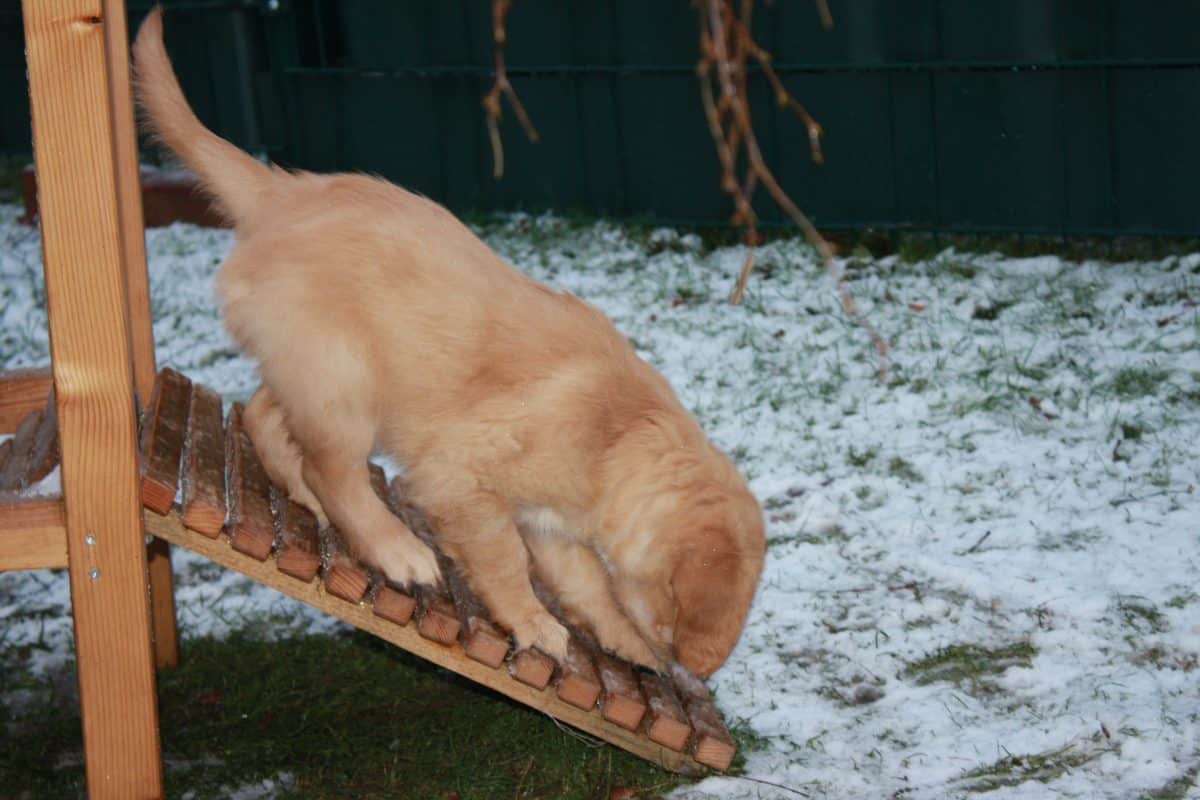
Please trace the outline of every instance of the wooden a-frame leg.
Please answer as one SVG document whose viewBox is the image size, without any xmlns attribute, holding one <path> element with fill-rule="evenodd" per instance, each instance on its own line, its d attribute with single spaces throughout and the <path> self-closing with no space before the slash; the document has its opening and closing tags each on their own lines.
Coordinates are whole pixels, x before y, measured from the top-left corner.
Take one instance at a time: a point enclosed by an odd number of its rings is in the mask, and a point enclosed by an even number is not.
<svg viewBox="0 0 1200 800">
<path fill-rule="evenodd" d="M 102 0 L 106 51 L 109 65 L 108 82 L 112 119 L 118 219 L 121 238 L 121 256 L 134 383 L 143 404 L 150 401 L 156 370 L 144 236 L 143 212 L 128 55 L 128 34 L 123 0 Z M 155 661 L 157 667 L 173 666 L 178 663 L 178 642 L 169 544 L 154 538 L 147 547 Z"/>
<path fill-rule="evenodd" d="M 179 659 L 177 624 L 173 590 L 173 578 L 169 543 L 153 537 L 147 543 L 147 557 L 155 662 L 158 668 L 177 666 Z"/>
<path fill-rule="evenodd" d="M 124 11 L 120 0 L 22 0 L 39 193 L 53 375 L 59 420 L 68 557 L 89 798 L 160 797 L 162 790 L 145 548 L 136 447 L 136 417 L 121 226 L 115 139 L 119 133 L 112 104 L 108 28 Z"/>
</svg>

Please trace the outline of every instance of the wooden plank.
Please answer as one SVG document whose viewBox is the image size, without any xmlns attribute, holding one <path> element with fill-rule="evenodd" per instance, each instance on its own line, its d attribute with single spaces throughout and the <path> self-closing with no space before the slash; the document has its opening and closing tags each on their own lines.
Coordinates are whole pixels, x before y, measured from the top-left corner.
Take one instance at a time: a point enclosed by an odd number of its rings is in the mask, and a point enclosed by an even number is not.
<svg viewBox="0 0 1200 800">
<path fill-rule="evenodd" d="M 27 415 L 17 427 L 12 439 L 12 447 L 10 455 L 0 473 L 0 491 L 16 491 L 21 488 L 24 478 L 29 469 L 35 438 L 45 412 L 39 409 Z"/>
<path fill-rule="evenodd" d="M 225 461 L 228 472 L 227 477 L 229 512 L 229 534 L 231 545 L 237 550 L 262 561 L 270 554 L 274 539 L 274 527 L 269 498 L 270 484 L 266 473 L 254 452 L 252 443 L 244 430 L 242 421 L 244 409 L 240 403 L 235 403 L 231 409 L 226 427 L 226 444 Z"/>
<path fill-rule="evenodd" d="M 457 640 L 461 627 L 454 605 L 446 595 L 430 587 L 418 586 L 415 591 L 417 603 L 416 614 L 418 629 L 423 637 L 445 644 L 452 644 Z"/>
<path fill-rule="evenodd" d="M 398 479 L 392 485 L 386 499 L 395 514 L 401 517 L 437 555 L 442 576 L 446 585 L 450 606 L 445 605 L 446 594 L 442 594 L 440 613 L 442 617 L 451 612 L 457 619 L 460 627 L 453 632 L 460 640 L 466 654 L 473 659 L 494 668 L 498 668 L 508 655 L 510 643 L 507 634 L 490 621 L 486 608 L 473 592 L 456 565 L 440 550 L 428 521 L 421 512 L 404 499 L 402 483 Z M 530 662 L 521 674 L 534 677 L 527 671 L 537 666 Z M 429 590 L 422 588 L 417 591 L 428 601 Z M 430 636 L 439 641 L 447 641 Z"/>
<path fill-rule="evenodd" d="M 371 593 L 373 612 L 378 616 L 404 626 L 412 619 L 417 607 L 417 600 L 413 595 L 391 584 L 381 575 L 377 586 Z M 375 464 L 369 464 L 370 479 L 376 495 L 396 513 L 392 503 L 394 499 L 387 486 L 386 477 L 381 467 Z"/>
<path fill-rule="evenodd" d="M 647 703 L 646 734 L 651 740 L 677 751 L 683 751 L 691 733 L 691 728 L 681 704 L 669 682 L 656 673 L 641 671 L 638 676 L 641 689 Z"/>
<path fill-rule="evenodd" d="M 173 369 L 163 369 L 154 385 L 151 401 L 146 410 L 141 435 L 143 506 L 159 513 L 166 513 L 173 505 L 179 486 L 179 475 L 191 394 L 191 381 Z"/>
<path fill-rule="evenodd" d="M 736 748 L 724 725 L 707 688 L 699 679 L 677 666 L 674 673 L 676 690 L 696 735 L 693 756 L 698 762 L 722 771 L 727 769 L 733 758 Z"/>
<path fill-rule="evenodd" d="M 69 566 L 88 797 L 160 797 L 163 792 L 157 718 L 137 448 L 137 430 L 119 224 L 116 208 L 115 142 L 110 101 L 104 6 L 97 0 L 25 0 L 22 4 L 34 140 L 51 351 L 61 442 Z M 108 13 L 123 13 L 117 1 Z"/>
<path fill-rule="evenodd" d="M 24 499 L 0 495 L 0 571 L 67 567 L 68 559 L 64 510 L 61 498 Z"/>
<path fill-rule="evenodd" d="M 471 658 L 496 669 L 504 662 L 510 647 L 509 637 L 497 626 L 482 616 L 472 615 L 462 619 L 463 628 L 460 636 L 465 653 Z"/>
<path fill-rule="evenodd" d="M 321 532 L 322 564 L 321 574 L 326 591 L 334 596 L 352 603 L 361 603 L 370 584 L 368 572 L 365 567 L 352 557 L 339 531 L 331 527 Z"/>
<path fill-rule="evenodd" d="M 440 566 L 461 625 L 460 637 L 464 650 L 469 657 L 497 669 L 502 664 L 509 651 L 509 637 L 489 619 L 485 606 L 470 589 L 457 567 L 448 559 L 443 559 Z"/>
<path fill-rule="evenodd" d="M 560 672 L 556 687 L 557 696 L 564 701 L 584 710 L 589 710 L 595 707 L 602 690 L 600 680 L 588 650 L 573 637 L 568 644 L 567 658 L 560 666 Z"/>
<path fill-rule="evenodd" d="M 370 593 L 370 598 L 373 614 L 401 626 L 409 624 L 415 610 L 416 602 L 412 596 L 391 586 L 382 576 L 378 576 Z"/>
<path fill-rule="evenodd" d="M 321 563 L 317 519 L 308 509 L 291 500 L 278 488 L 274 486 L 271 497 L 277 531 L 275 551 L 277 568 L 282 572 L 304 582 L 310 582 L 317 576 Z"/>
<path fill-rule="evenodd" d="M 448 645 L 457 640 L 462 627 L 455 605 L 449 595 L 440 588 L 428 586 L 416 586 L 411 589 L 416 601 L 416 615 L 418 631 L 428 639 Z M 450 562 L 438 549 L 431 528 L 418 510 L 405 500 L 399 490 L 403 488 L 397 479 L 389 489 L 382 469 L 374 464 L 369 465 L 372 486 L 376 493 L 388 506 L 425 544 L 433 549 L 443 570 Z"/>
<path fill-rule="evenodd" d="M 182 512 L 185 525 L 212 538 L 216 537 L 224 527 L 226 518 L 225 449 L 221 399 L 216 392 L 201 384 L 193 384 L 185 438 L 182 477 Z"/>
<path fill-rule="evenodd" d="M 233 551 L 222 539 L 212 540 L 184 529 L 176 513 L 160 516 L 148 510 L 145 515 L 147 529 L 157 535 L 339 618 L 440 666 L 499 692 L 538 711 L 545 712 L 578 729 L 609 742 L 667 769 L 692 774 L 702 771 L 698 763 L 688 755 L 669 750 L 637 733 L 622 729 L 605 721 L 598 710 L 585 711 L 559 700 L 551 688 L 538 690 L 514 680 L 503 670 L 496 670 L 468 658 L 459 646 L 445 646 L 425 639 L 411 626 L 398 626 L 376 616 L 365 605 L 345 602 L 327 593 L 321 583 L 303 584 L 279 573 L 270 561 L 263 563 Z"/>
<path fill-rule="evenodd" d="M 8 461 L 13 449 L 13 440 L 9 438 L 0 443 L 0 474 L 2 474 Z"/>
<path fill-rule="evenodd" d="M 597 651 L 593 655 L 594 661 L 604 692 L 601 702 L 602 713 L 604 718 L 631 731 L 637 729 L 646 711 L 646 705 L 641 695 L 637 681 L 629 664 L 606 653 Z"/>
<path fill-rule="evenodd" d="M 21 421 L 30 413 L 44 408 L 53 383 L 51 370 L 47 368 L 25 368 L 0 372 L 0 435 L 14 432 Z"/>
<path fill-rule="evenodd" d="M 34 437 L 26 471 L 20 483 L 19 489 L 25 489 L 40 481 L 52 472 L 59 462 L 60 458 L 57 419 L 57 410 L 55 406 L 53 388 L 51 390 L 46 407 L 42 415 Z"/>
<path fill-rule="evenodd" d="M 511 660 L 509 668 L 513 678 L 536 689 L 543 689 L 548 685 L 555 669 L 555 660 L 535 649 L 530 648 L 516 652 Z"/>
</svg>

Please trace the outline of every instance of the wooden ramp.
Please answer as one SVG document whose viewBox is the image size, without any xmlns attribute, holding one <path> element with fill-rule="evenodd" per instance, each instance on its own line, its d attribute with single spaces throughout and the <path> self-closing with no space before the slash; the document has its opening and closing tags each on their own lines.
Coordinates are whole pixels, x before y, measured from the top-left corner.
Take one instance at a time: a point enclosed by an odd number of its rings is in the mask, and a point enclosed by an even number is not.
<svg viewBox="0 0 1200 800">
<path fill-rule="evenodd" d="M 320 531 L 311 512 L 287 499 L 267 478 L 241 425 L 242 408 L 236 403 L 224 419 L 219 395 L 168 368 L 159 373 L 141 428 L 144 518 L 147 532 L 205 557 L 341 619 L 428 660 L 670 770 L 681 772 L 728 768 L 736 749 L 703 683 L 685 675 L 678 681 L 637 668 L 601 651 L 582 637 L 572 639 L 568 661 L 559 665 L 537 650 L 512 652 L 508 636 L 494 624 L 447 557 L 438 553 L 448 589 L 394 586 L 349 556 L 336 529 Z M 57 454 L 53 415 L 39 410 L 31 413 L 14 438 L 0 448 L 0 510 L 27 507 L 35 516 L 61 514 L 61 501 L 19 499 L 3 493 L 22 489 L 51 470 Z M 377 492 L 416 534 L 432 545 L 435 536 L 423 514 L 405 499 L 401 483 L 387 485 L 382 470 L 372 467 L 372 479 Z"/>
</svg>

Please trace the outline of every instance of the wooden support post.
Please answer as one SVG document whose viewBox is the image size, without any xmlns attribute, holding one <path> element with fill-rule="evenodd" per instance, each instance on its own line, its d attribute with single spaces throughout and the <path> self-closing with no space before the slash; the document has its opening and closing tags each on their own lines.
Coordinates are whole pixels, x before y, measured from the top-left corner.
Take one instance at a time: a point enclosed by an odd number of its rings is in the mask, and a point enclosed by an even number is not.
<svg viewBox="0 0 1200 800">
<path fill-rule="evenodd" d="M 145 550 L 137 456 L 137 431 L 117 190 L 115 126 L 111 105 L 106 13 L 114 17 L 123 13 L 121 0 L 25 0 L 22 4 L 37 170 L 52 361 L 61 441 L 68 553 L 88 790 L 90 798 L 161 797 L 163 789 L 158 736 Z"/>
<path fill-rule="evenodd" d="M 143 221 L 142 195 L 129 59 L 129 41 L 124 0 L 102 0 L 105 40 L 109 63 L 108 84 L 113 132 L 117 203 L 121 240 L 121 251 L 134 382 L 143 403 L 147 402 L 155 381 L 156 370 Z"/>
<path fill-rule="evenodd" d="M 127 324 L 134 383 L 143 404 L 149 398 L 155 379 L 156 370 L 143 221 L 142 196 L 129 60 L 129 42 L 124 0 L 101 0 L 106 52 L 109 64 L 108 85 L 116 184 L 116 206 L 118 217 Z M 159 539 L 148 544 L 148 565 L 153 616 L 156 664 L 160 667 L 178 664 L 178 647 L 169 546 Z"/>
</svg>

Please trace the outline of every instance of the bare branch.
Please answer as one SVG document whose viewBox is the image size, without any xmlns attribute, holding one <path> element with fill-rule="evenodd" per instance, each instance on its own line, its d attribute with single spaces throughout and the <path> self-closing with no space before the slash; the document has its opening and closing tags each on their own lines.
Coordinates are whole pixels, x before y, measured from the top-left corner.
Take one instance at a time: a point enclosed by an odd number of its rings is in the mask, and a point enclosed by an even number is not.
<svg viewBox="0 0 1200 800">
<path fill-rule="evenodd" d="M 506 43 L 506 19 L 512 0 L 493 0 L 492 6 L 495 77 L 492 86 L 482 99 L 493 155 L 494 168 L 493 175 L 495 179 L 502 178 L 504 171 L 504 159 L 502 138 L 499 129 L 501 117 L 501 96 L 507 98 L 518 120 L 530 141 L 535 143 L 540 139 L 538 134 L 507 76 L 504 48 Z"/>
<path fill-rule="evenodd" d="M 828 0 L 815 0 L 817 6 L 818 12 L 822 26 L 825 30 L 831 30 L 834 26 L 834 21 L 828 4 Z"/>
<path fill-rule="evenodd" d="M 758 243 L 757 216 L 750 201 L 759 183 L 797 226 L 820 257 L 838 291 L 843 311 L 867 332 L 877 355 L 877 380 L 887 382 L 890 347 L 859 309 L 831 246 L 783 189 L 763 158 L 753 126 L 748 101 L 746 59 L 751 56 L 760 65 L 772 87 L 778 105 L 792 109 L 807 128 L 812 158 L 817 164 L 824 162 L 820 145 L 821 127 L 786 89 L 771 64 L 771 56 L 759 46 L 750 33 L 754 0 L 742 0 L 736 14 L 731 0 L 698 0 L 700 60 L 697 69 L 702 105 L 722 169 L 721 187 L 734 201 L 733 223 L 743 229 L 748 250 L 730 299 L 735 305 L 741 301 L 754 264 L 753 246 Z M 833 23 L 825 0 L 817 0 L 823 24 L 828 28 Z M 745 153 L 745 176 L 738 181 L 738 158 Z M 714 79 L 720 95 L 714 97 Z"/>
</svg>

